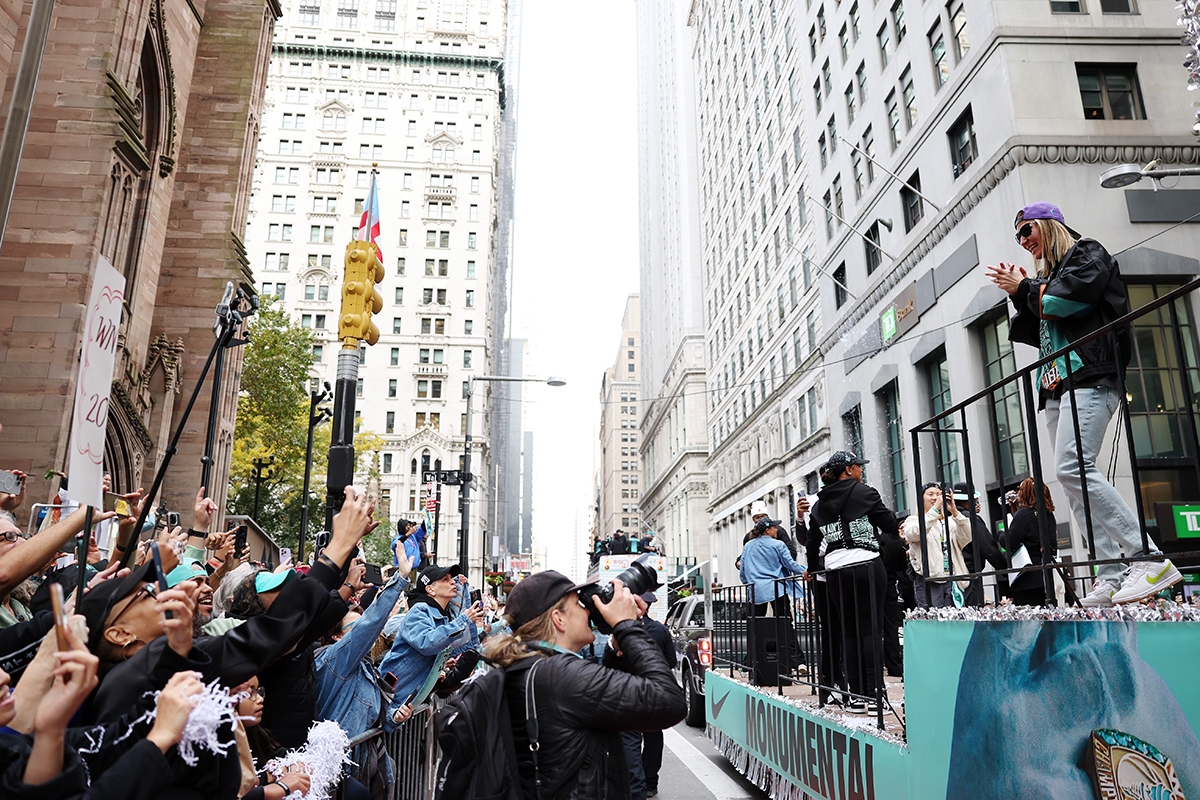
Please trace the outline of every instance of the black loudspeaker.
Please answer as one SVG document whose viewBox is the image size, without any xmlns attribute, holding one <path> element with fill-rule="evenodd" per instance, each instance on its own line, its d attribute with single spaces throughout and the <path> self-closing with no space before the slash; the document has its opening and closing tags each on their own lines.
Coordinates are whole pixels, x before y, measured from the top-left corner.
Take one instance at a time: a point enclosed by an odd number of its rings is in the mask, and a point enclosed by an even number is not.
<svg viewBox="0 0 1200 800">
<path fill-rule="evenodd" d="M 749 620 L 749 652 L 751 659 L 751 683 L 760 686 L 777 686 L 779 674 L 789 675 L 795 666 L 794 646 L 795 636 L 792 620 L 787 617 L 754 617 Z"/>
</svg>

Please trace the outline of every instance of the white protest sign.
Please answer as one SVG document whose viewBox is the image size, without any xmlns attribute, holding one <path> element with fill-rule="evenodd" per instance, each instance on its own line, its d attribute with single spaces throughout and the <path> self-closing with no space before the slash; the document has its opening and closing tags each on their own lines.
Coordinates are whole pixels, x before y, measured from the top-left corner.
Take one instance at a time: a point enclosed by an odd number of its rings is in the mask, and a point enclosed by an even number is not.
<svg viewBox="0 0 1200 800">
<path fill-rule="evenodd" d="M 69 471 L 72 498 L 82 505 L 103 508 L 102 476 L 106 426 L 126 279 L 101 255 L 95 270 L 86 314 L 84 339 L 75 399 L 70 450 Z"/>
</svg>

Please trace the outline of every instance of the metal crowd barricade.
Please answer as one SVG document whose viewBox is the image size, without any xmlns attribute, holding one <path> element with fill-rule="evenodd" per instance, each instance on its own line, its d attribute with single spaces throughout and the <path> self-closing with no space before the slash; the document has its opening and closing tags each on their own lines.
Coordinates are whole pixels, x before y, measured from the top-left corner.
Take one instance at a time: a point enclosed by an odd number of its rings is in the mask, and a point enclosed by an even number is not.
<svg viewBox="0 0 1200 800">
<path fill-rule="evenodd" d="M 1174 407 L 1182 409 L 1191 464 L 1200 480 L 1200 438 L 1196 423 L 1197 397 L 1188 374 L 1187 353 L 1192 352 L 1181 329 L 1176 301 L 1187 297 L 1200 287 L 1199 277 L 1176 288 L 1053 353 L 1034 362 L 910 429 L 915 484 L 919 491 L 916 501 L 923 578 L 930 576 L 930 557 L 940 557 L 942 553 L 931 553 L 920 491 L 921 481 L 920 435 L 932 434 L 939 483 L 946 484 L 940 447 L 941 436 L 957 435 L 962 444 L 962 459 L 969 496 L 973 496 L 977 485 L 973 477 L 967 409 L 980 401 L 988 402 L 1009 384 L 1019 383 L 1032 475 L 1038 487 L 1046 486 L 1036 423 L 1036 396 L 1032 381 L 1037 369 L 1069 354 L 1095 339 L 1107 338 L 1113 352 L 1118 352 L 1118 332 L 1150 313 L 1167 314 L 1173 334 L 1170 344 L 1176 354 L 1177 366 L 1158 369 L 1167 373 L 1167 387 Z M 1074 377 L 1069 370 L 1064 380 L 1074 427 L 1088 559 L 1070 562 L 1070 567 L 1088 567 L 1156 558 L 1152 556 L 1097 560 L 1092 516 L 1079 425 Z M 1073 575 L 1055 556 L 1055 532 L 1050 530 L 1042 491 L 1035 492 L 1042 558 L 1041 570 L 1047 605 L 1057 605 L 1053 574 L 1057 570 L 1066 585 L 1068 603 L 1078 594 L 1071 582 L 1087 583 L 1091 574 Z M 1121 416 L 1140 529 L 1142 550 L 1147 552 L 1149 541 L 1135 439 L 1124 372 L 1118 369 L 1116 377 Z M 985 570 L 977 549 L 974 571 L 955 575 L 951 558 L 947 578 L 969 580 L 1024 571 L 1016 569 Z M 1200 557 L 1200 551 L 1170 553 L 1172 558 L 1185 559 Z M 924 597 L 927 605 L 932 603 L 932 587 L 926 579 Z M 977 517 L 973 502 L 968 502 L 968 514 L 973 524 Z M 1170 373 L 1178 373 L 1178 382 Z"/>
<path fill-rule="evenodd" d="M 380 727 L 374 727 L 351 739 L 351 759 L 359 762 L 356 751 L 360 745 L 382 737 L 384 749 L 393 762 L 393 780 L 387 795 L 387 800 L 430 800 L 433 796 L 437 747 L 434 735 L 434 719 L 437 709 L 433 706 L 426 706 L 418 710 L 394 731 L 386 734 Z M 335 793 L 335 800 L 344 800 L 344 783 L 339 785 Z"/>
</svg>

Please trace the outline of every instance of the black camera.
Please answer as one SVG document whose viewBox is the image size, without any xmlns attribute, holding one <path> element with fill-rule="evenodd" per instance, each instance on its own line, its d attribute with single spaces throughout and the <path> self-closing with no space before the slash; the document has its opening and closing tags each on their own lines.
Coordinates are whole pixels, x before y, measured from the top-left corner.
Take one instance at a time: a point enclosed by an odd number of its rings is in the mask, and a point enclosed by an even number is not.
<svg viewBox="0 0 1200 800">
<path fill-rule="evenodd" d="M 644 554 L 636 559 L 630 566 L 613 580 L 618 580 L 635 595 L 641 595 L 658 587 L 659 583 L 655 570 L 647 564 L 654 555 Z M 589 613 L 589 618 L 593 626 L 602 633 L 610 635 L 613 631 L 594 604 L 592 598 L 597 597 L 606 604 L 612 601 L 615 589 L 612 582 L 601 586 L 587 586 L 579 590 L 579 598 Z"/>
</svg>

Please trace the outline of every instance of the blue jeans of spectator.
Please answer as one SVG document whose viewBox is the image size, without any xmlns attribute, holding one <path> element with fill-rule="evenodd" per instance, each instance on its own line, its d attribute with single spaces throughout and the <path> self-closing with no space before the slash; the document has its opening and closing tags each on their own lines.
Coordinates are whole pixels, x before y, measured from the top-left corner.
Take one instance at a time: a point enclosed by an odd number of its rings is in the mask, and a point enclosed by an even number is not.
<svg viewBox="0 0 1200 800">
<path fill-rule="evenodd" d="M 661 769 L 664 744 L 664 735 L 662 731 L 648 731 L 643 733 L 642 763 L 647 793 L 657 792 L 659 773 Z"/>
<path fill-rule="evenodd" d="M 1075 391 L 1080 440 L 1095 549 L 1096 559 L 1119 559 L 1123 548 L 1125 558 L 1144 554 L 1138 517 L 1095 464 L 1110 421 L 1119 406 L 1119 395 L 1115 390 L 1104 388 L 1082 388 Z M 1051 448 L 1055 455 L 1055 475 L 1066 493 L 1077 523 L 1086 540 L 1087 532 L 1079 458 L 1069 392 L 1064 391 L 1060 400 L 1048 400 L 1045 407 L 1048 430 L 1052 439 Z M 1116 563 L 1097 566 L 1097 579 L 1121 583 L 1125 570 L 1123 565 Z M 1147 538 L 1150 554 L 1159 552 L 1153 542 Z"/>
<path fill-rule="evenodd" d="M 948 607 L 954 607 L 952 586 L 950 580 L 934 580 L 926 581 L 919 573 L 913 576 L 914 590 L 917 606 L 922 608 L 929 607 L 935 608 Z M 925 590 L 927 582 L 932 594 L 927 604 Z"/>
<path fill-rule="evenodd" d="M 630 800 L 646 800 L 647 789 L 642 760 L 642 733 L 625 731 L 620 734 L 625 750 L 627 766 L 630 774 Z"/>
</svg>

